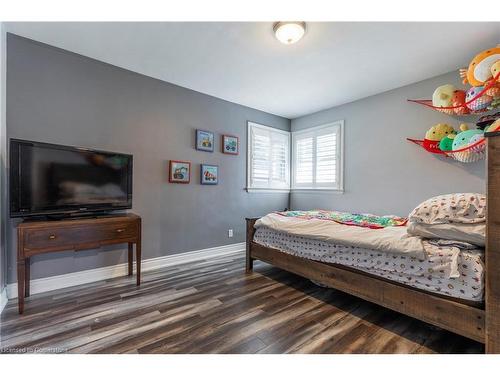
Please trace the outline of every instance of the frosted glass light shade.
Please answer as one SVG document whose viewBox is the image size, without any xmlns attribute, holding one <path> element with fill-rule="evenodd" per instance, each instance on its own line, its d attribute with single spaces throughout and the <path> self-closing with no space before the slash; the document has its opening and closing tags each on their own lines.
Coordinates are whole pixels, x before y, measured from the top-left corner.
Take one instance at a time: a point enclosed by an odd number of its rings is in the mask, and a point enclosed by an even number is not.
<svg viewBox="0 0 500 375">
<path fill-rule="evenodd" d="M 276 22 L 273 27 L 274 32 L 277 39 L 284 44 L 291 44 L 295 43 L 300 40 L 303 36 L 305 32 L 305 22 Z"/>
</svg>

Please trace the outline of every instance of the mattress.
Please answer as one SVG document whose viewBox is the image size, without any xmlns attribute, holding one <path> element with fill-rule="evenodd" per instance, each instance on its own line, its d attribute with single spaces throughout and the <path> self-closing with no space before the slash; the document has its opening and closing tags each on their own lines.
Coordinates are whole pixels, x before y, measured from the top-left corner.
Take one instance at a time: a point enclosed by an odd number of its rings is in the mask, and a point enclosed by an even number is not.
<svg viewBox="0 0 500 375">
<path fill-rule="evenodd" d="M 266 227 L 258 227 L 255 232 L 254 241 L 259 244 L 279 250 L 288 254 L 304 258 L 323 262 L 343 265 L 390 280 L 423 290 L 456 298 L 477 302 L 483 301 L 484 292 L 484 251 L 480 249 L 461 249 L 451 244 L 443 246 L 431 241 L 424 241 L 426 256 L 424 260 L 413 257 L 373 250 L 341 245 L 274 230 Z"/>
</svg>

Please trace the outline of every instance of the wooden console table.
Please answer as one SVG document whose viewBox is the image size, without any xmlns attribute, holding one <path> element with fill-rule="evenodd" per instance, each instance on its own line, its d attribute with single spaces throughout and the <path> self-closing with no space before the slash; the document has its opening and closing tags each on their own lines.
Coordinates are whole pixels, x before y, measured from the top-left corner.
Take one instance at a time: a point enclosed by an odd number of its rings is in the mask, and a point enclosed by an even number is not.
<svg viewBox="0 0 500 375">
<path fill-rule="evenodd" d="M 54 221 L 24 221 L 17 226 L 18 242 L 17 260 L 18 306 L 20 315 L 24 310 L 24 298 L 30 296 L 30 258 L 35 255 L 60 251 L 94 249 L 106 245 L 122 243 L 128 243 L 128 274 L 133 275 L 133 243 L 136 247 L 136 261 L 137 285 L 140 285 L 141 253 L 141 218 L 134 214 L 125 214 L 95 218 L 73 219 Z"/>
</svg>

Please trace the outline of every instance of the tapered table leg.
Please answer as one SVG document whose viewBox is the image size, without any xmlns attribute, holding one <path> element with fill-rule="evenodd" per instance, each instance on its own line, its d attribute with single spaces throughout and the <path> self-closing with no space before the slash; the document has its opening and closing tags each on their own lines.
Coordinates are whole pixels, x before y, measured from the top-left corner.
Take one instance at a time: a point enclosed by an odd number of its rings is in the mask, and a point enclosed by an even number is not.
<svg viewBox="0 0 500 375">
<path fill-rule="evenodd" d="M 130 277 L 133 273 L 133 244 L 134 243 L 130 242 L 128 244 L 128 274 Z"/>
<path fill-rule="evenodd" d="M 31 260 L 29 257 L 25 259 L 25 297 L 29 297 L 30 295 L 30 266 Z"/>
<path fill-rule="evenodd" d="M 137 285 L 138 287 L 141 283 L 141 243 L 140 238 L 136 244 L 136 265 L 137 281 Z"/>
<path fill-rule="evenodd" d="M 18 306 L 19 312 L 21 315 L 24 311 L 25 286 L 25 270 L 26 264 L 24 259 L 21 259 L 17 261 L 17 271 L 18 293 Z"/>
</svg>

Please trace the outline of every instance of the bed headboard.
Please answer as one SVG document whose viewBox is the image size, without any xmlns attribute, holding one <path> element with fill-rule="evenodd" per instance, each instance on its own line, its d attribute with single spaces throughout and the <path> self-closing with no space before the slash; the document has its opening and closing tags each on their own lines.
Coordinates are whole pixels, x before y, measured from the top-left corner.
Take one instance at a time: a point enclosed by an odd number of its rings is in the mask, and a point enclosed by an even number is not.
<svg viewBox="0 0 500 375">
<path fill-rule="evenodd" d="M 487 144 L 486 178 L 487 184 L 487 224 L 485 257 L 486 271 L 485 306 L 486 312 L 486 353 L 500 353 L 500 132 L 486 134 Z"/>
</svg>

